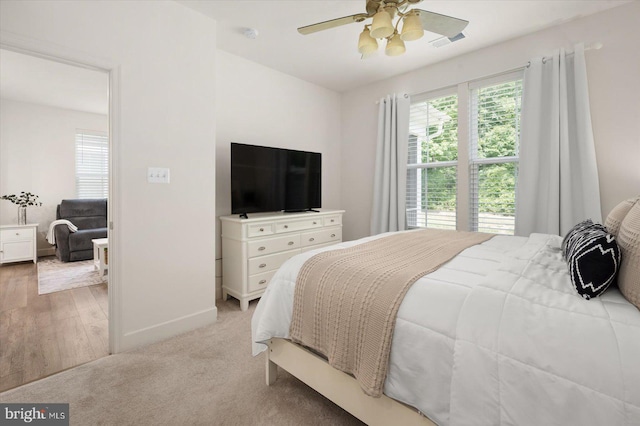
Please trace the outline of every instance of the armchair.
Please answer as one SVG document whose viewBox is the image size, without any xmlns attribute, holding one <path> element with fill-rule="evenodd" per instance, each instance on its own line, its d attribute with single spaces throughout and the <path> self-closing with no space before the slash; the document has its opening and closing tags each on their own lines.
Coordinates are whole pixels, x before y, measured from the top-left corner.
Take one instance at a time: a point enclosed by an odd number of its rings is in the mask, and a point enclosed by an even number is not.
<svg viewBox="0 0 640 426">
<path fill-rule="evenodd" d="M 66 225 L 57 225 L 54 230 L 56 243 L 56 256 L 63 262 L 86 260 L 93 258 L 93 248 L 92 239 L 107 238 L 107 199 L 71 199 L 63 201 L 57 206 L 56 219 L 67 219 L 78 227 L 78 232 L 71 233 Z"/>
</svg>

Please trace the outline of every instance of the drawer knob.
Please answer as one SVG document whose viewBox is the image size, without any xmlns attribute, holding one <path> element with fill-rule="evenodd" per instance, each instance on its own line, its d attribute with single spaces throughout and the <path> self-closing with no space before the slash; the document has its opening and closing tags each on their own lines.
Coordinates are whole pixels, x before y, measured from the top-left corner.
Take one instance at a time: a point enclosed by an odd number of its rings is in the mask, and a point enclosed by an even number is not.
<svg viewBox="0 0 640 426">
<path fill-rule="evenodd" d="M 260 280 L 258 284 L 265 284 L 266 282 L 266 280 L 264 279 L 262 280 Z"/>
<path fill-rule="evenodd" d="M 20 235 L 19 232 L 15 232 L 17 233 L 14 235 L 19 236 Z"/>
<path fill-rule="evenodd" d="M 331 222 L 334 222 L 336 220 L 332 219 L 331 218 Z"/>
<path fill-rule="evenodd" d="M 264 264 L 260 264 L 259 267 L 259 268 L 263 268 L 266 267 L 266 264 L 262 263 Z"/>
<path fill-rule="evenodd" d="M 313 242 L 315 239 L 314 238 L 310 238 L 309 241 L 309 242 Z"/>
<path fill-rule="evenodd" d="M 259 231 L 262 232 L 264 231 L 264 228 L 260 228 Z"/>
<path fill-rule="evenodd" d="M 257 249 L 260 251 L 262 251 L 266 249 L 264 248 L 266 247 L 262 246 Z"/>
<path fill-rule="evenodd" d="M 288 225 L 284 225 L 284 228 L 287 229 L 288 229 Z"/>
<path fill-rule="evenodd" d="M 331 234 L 331 236 L 332 238 L 336 236 L 336 234 Z"/>
<path fill-rule="evenodd" d="M 290 246 L 294 244 L 294 243 L 295 242 L 291 241 L 289 242 L 288 243 L 289 247 Z"/>
<path fill-rule="evenodd" d="M 313 224 L 314 225 L 316 225 L 318 223 L 314 221 Z"/>
</svg>

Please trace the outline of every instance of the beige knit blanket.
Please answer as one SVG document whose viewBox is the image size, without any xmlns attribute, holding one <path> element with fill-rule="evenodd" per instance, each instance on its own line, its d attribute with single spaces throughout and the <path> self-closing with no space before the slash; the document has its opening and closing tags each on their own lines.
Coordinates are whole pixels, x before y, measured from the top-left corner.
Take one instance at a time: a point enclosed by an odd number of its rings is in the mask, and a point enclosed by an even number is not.
<svg viewBox="0 0 640 426">
<path fill-rule="evenodd" d="M 290 329 L 290 339 L 324 355 L 333 367 L 355 376 L 366 394 L 376 397 L 380 397 L 387 372 L 392 336 L 400 303 L 411 285 L 421 277 L 435 270 L 465 249 L 490 239 L 493 235 L 477 233 L 429 229 L 395 234 L 348 248 L 319 253 L 305 262 L 298 275 L 295 289 L 293 313 Z"/>
</svg>

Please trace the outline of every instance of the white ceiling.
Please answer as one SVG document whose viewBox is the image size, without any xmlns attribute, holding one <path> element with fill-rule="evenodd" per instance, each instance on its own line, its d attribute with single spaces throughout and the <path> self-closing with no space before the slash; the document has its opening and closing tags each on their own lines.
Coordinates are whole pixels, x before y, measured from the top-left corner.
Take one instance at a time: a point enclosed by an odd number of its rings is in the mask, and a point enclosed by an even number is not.
<svg viewBox="0 0 640 426">
<path fill-rule="evenodd" d="M 0 49 L 0 98 L 5 99 L 26 102 L 67 109 L 102 114 L 108 114 L 108 73 L 65 64 L 3 49 Z"/>
<path fill-rule="evenodd" d="M 218 48 L 296 77 L 336 91 L 343 91 L 426 66 L 474 50 L 629 2 L 630 1 L 491 1 L 475 0 L 423 1 L 418 8 L 465 19 L 471 22 L 465 31 L 467 38 L 440 48 L 433 47 L 427 42 L 441 36 L 427 32 L 423 39 L 407 43 L 407 52 L 401 57 L 387 57 L 383 54 L 362 61 L 356 50 L 357 39 L 363 24 L 352 24 L 305 36 L 296 33 L 297 27 L 335 18 L 363 12 L 366 0 L 321 1 L 307 0 L 285 1 L 244 1 L 178 0 L 183 4 L 217 20 Z M 56 107 L 102 114 L 108 114 L 108 74 L 100 72 L 0 49 L 0 98 L 41 104 Z M 256 28 L 260 34 L 253 40 L 246 38 L 242 33 L 245 28 Z"/>
<path fill-rule="evenodd" d="M 401 57 L 387 57 L 383 54 L 362 61 L 356 49 L 358 37 L 364 25 L 355 23 L 304 36 L 297 33 L 296 28 L 318 22 L 364 12 L 366 0 L 320 1 L 303 0 L 291 1 L 245 1 L 177 0 L 183 4 L 217 20 L 217 48 L 288 74 L 333 90 L 342 91 L 400 74 L 484 47 L 629 2 L 625 1 L 505 1 L 462 0 L 458 1 L 424 1 L 418 4 L 418 8 L 464 19 L 470 22 L 466 30 L 467 38 L 440 48 L 432 47 L 428 42 L 441 36 L 428 32 L 423 39 L 406 43 L 407 52 Z M 255 28 L 260 33 L 256 39 L 246 38 L 243 33 L 244 28 Z"/>
</svg>

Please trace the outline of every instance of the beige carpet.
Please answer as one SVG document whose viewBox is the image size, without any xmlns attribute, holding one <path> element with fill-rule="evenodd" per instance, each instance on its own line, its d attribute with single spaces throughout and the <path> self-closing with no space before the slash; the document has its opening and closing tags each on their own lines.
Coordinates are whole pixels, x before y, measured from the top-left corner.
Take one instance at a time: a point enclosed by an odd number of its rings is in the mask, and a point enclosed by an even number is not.
<svg viewBox="0 0 640 426">
<path fill-rule="evenodd" d="M 340 425 L 362 425 L 362 423 L 287 373 L 280 370 L 278 380 L 270 387 L 266 386 L 264 376 L 264 357 L 251 357 L 250 332 L 250 320 L 257 302 L 252 302 L 248 311 L 242 313 L 237 301 L 218 302 L 218 320 L 215 324 L 132 352 L 110 356 L 0 394 L 0 403 L 27 402 L 70 403 L 70 425 Z"/>
<path fill-rule="evenodd" d="M 41 295 L 85 286 L 96 285 L 105 282 L 96 269 L 95 271 L 93 260 L 80 261 L 74 262 L 62 262 L 54 256 L 39 259 L 37 263 L 38 279 L 38 291 Z"/>
</svg>

